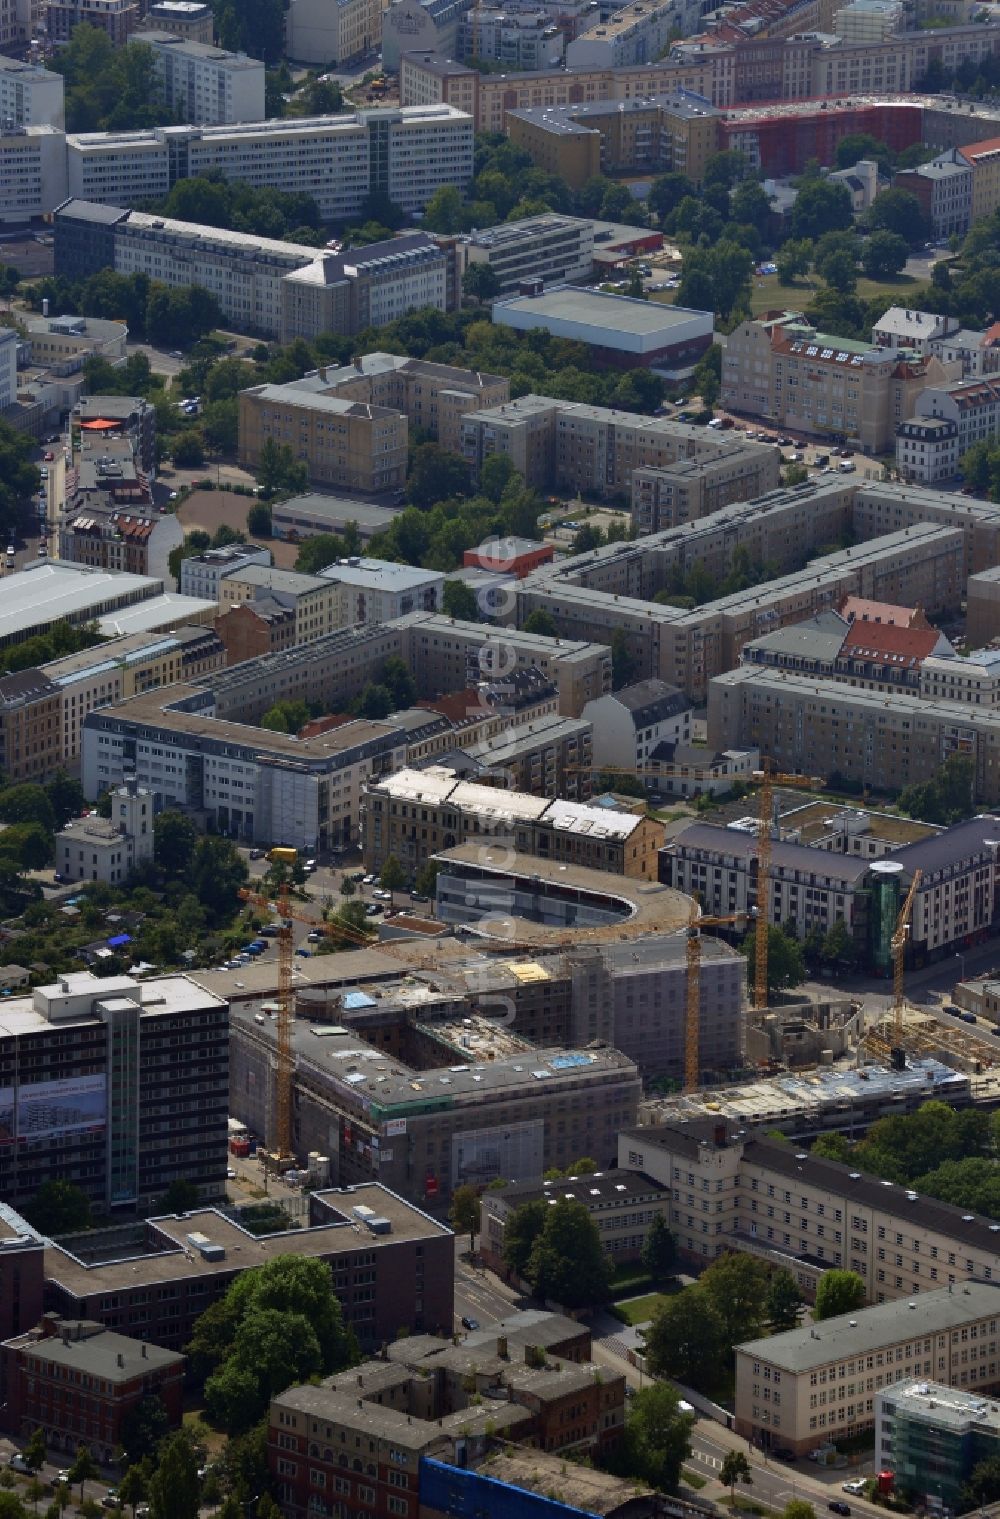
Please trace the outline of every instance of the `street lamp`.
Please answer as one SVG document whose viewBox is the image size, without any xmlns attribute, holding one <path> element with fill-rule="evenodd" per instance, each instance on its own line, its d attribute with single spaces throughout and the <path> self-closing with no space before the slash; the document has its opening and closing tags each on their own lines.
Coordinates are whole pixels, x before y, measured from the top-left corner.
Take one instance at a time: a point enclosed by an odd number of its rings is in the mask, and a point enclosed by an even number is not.
<svg viewBox="0 0 1000 1519">
<path fill-rule="evenodd" d="M 965 956 L 963 952 L 956 952 L 956 957 L 960 963 L 960 978 L 963 983 L 965 979 Z"/>
</svg>

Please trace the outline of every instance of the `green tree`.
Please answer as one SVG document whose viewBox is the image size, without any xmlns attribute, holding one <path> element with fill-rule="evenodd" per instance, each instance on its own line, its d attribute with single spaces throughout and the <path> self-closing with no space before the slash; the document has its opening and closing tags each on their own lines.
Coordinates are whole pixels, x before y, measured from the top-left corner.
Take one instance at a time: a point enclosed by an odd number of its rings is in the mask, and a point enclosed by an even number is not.
<svg viewBox="0 0 1000 1519">
<path fill-rule="evenodd" d="M 829 286 L 841 293 L 851 293 L 857 286 L 857 266 L 856 261 L 847 249 L 841 247 L 817 256 L 815 263 L 816 272 L 824 279 Z"/>
<path fill-rule="evenodd" d="M 730 1489 L 730 1507 L 735 1510 L 736 1505 L 735 1492 L 737 1484 L 752 1485 L 753 1481 L 751 1466 L 744 1451 L 732 1449 L 725 1454 L 719 1474 L 719 1481 Z"/>
<path fill-rule="evenodd" d="M 470 1253 L 475 1254 L 475 1239 L 480 1227 L 480 1202 L 478 1190 L 472 1184 L 462 1184 L 455 1189 L 452 1196 L 449 1218 L 454 1229 L 459 1233 L 469 1233 Z"/>
<path fill-rule="evenodd" d="M 899 809 L 910 816 L 934 824 L 952 824 L 974 815 L 976 808 L 974 761 L 967 755 L 953 753 L 929 782 L 912 784 L 901 791 L 899 798 Z"/>
<path fill-rule="evenodd" d="M 36 823 L 50 833 L 55 831 L 55 818 L 52 804 L 44 787 L 33 783 L 25 783 L 9 787 L 0 792 L 0 820 L 9 823 Z"/>
<path fill-rule="evenodd" d="M 803 1302 L 802 1295 L 793 1276 L 787 1269 L 778 1267 L 772 1272 L 768 1283 L 765 1305 L 765 1316 L 773 1332 L 781 1332 L 795 1327 Z"/>
<path fill-rule="evenodd" d="M 129 1410 L 122 1422 L 122 1446 L 131 1471 L 139 1471 L 138 1464 L 148 1457 L 153 1457 L 169 1428 L 170 1422 L 164 1403 L 158 1395 L 152 1394 L 143 1398 Z"/>
<path fill-rule="evenodd" d="M 812 1146 L 812 1153 L 818 1157 L 834 1160 L 841 1163 L 845 1163 L 849 1161 L 852 1149 L 851 1143 L 846 1136 L 838 1134 L 825 1134 L 817 1137 Z"/>
<path fill-rule="evenodd" d="M 543 1299 L 553 1299 L 569 1309 L 592 1306 L 606 1300 L 609 1281 L 609 1263 L 602 1247 L 598 1230 L 583 1203 L 563 1198 L 553 1207 L 547 1207 L 543 1227 L 532 1248 L 526 1273 L 537 1295 Z"/>
<path fill-rule="evenodd" d="M 837 181 L 814 179 L 800 185 L 789 219 L 789 229 L 792 238 L 816 241 L 827 231 L 851 228 L 853 224 L 853 210 L 850 193 L 845 185 Z"/>
<path fill-rule="evenodd" d="M 239 905 L 239 889 L 244 886 L 248 876 L 247 863 L 232 842 L 227 839 L 209 835 L 200 838 L 196 846 L 191 866 L 190 882 L 191 888 L 213 923 L 229 920 Z"/>
<path fill-rule="evenodd" d="M 147 1483 L 150 1519 L 198 1519 L 200 1504 L 200 1484 L 198 1476 L 198 1457 L 189 1436 L 182 1429 L 165 1439 L 160 1449 L 157 1464 Z"/>
<path fill-rule="evenodd" d="M 68 776 L 61 768 L 47 784 L 45 788 L 52 810 L 56 829 L 63 827 L 69 820 L 79 815 L 85 804 L 83 789 L 79 781 Z"/>
<path fill-rule="evenodd" d="M 169 878 L 186 878 L 190 870 L 199 834 L 194 822 L 184 814 L 171 810 L 167 810 L 154 817 L 154 860 Z"/>
<path fill-rule="evenodd" d="M 800 944 L 778 925 L 768 925 L 768 992 L 785 989 L 799 985 L 806 979 L 806 968 Z M 752 930 L 743 941 L 742 952 L 747 957 L 748 984 L 752 987 L 754 983 L 756 955 L 756 935 Z"/>
<path fill-rule="evenodd" d="M 88 1446 L 81 1443 L 77 1448 L 74 1459 L 67 1472 L 67 1479 L 69 1484 L 80 1483 L 80 1503 L 84 1498 L 84 1485 L 86 1481 L 93 1480 L 99 1477 L 100 1470 Z"/>
<path fill-rule="evenodd" d="M 927 236 L 927 223 L 918 199 L 912 193 L 901 188 L 894 187 L 881 191 L 869 208 L 864 219 L 870 232 L 883 231 L 894 233 L 901 237 L 911 246 L 919 244 Z"/>
<path fill-rule="evenodd" d="M 703 1390 L 710 1386 L 730 1348 L 726 1341 L 723 1321 L 712 1298 L 696 1285 L 665 1300 L 656 1310 L 646 1334 L 645 1345 L 648 1366 L 653 1375 L 673 1378 L 697 1390 Z"/>
<path fill-rule="evenodd" d="M 857 958 L 857 950 L 854 940 L 842 919 L 838 919 L 830 928 L 824 938 L 821 951 L 821 959 L 827 964 L 849 970 L 854 968 Z"/>
<path fill-rule="evenodd" d="M 453 185 L 442 185 L 431 195 L 425 207 L 422 225 L 430 231 L 448 235 L 466 230 L 466 213 L 461 191 Z"/>
<path fill-rule="evenodd" d="M 33 1200 L 23 1208 L 24 1215 L 39 1232 L 48 1236 L 76 1232 L 90 1228 L 91 1223 L 91 1208 L 86 1194 L 75 1184 L 63 1180 L 51 1179 L 41 1184 Z"/>
<path fill-rule="evenodd" d="M 24 1448 L 22 1453 L 27 1464 L 37 1471 L 42 1467 L 47 1457 L 47 1447 L 44 1426 L 37 1426 L 32 1432 Z"/>
<path fill-rule="evenodd" d="M 118 1495 L 123 1505 L 132 1509 L 133 1519 L 136 1519 L 136 1511 L 139 1504 L 145 1500 L 147 1489 L 147 1477 L 142 1465 L 133 1464 L 128 1467 L 118 1485 Z"/>
<path fill-rule="evenodd" d="M 436 895 L 436 884 L 440 868 L 438 862 L 434 860 L 428 860 L 417 875 L 415 882 L 415 888 L 417 892 L 433 899 Z"/>
<path fill-rule="evenodd" d="M 612 688 L 618 690 L 629 685 L 636 679 L 640 672 L 639 662 L 632 652 L 627 634 L 623 628 L 615 628 L 612 634 L 611 643 L 612 669 Z"/>
<path fill-rule="evenodd" d="M 199 1201 L 199 1194 L 197 1186 L 186 1178 L 175 1178 L 168 1186 L 160 1201 L 159 1208 L 165 1214 L 182 1214 L 195 1210 Z M 139 1460 L 142 1456 L 135 1456 L 133 1460 Z"/>
<path fill-rule="evenodd" d="M 963 1513 L 975 1508 L 981 1509 L 1000 1500 L 1000 1455 L 993 1455 L 985 1458 L 972 1467 L 967 1482 L 963 1485 L 962 1498 L 959 1509 Z"/>
<path fill-rule="evenodd" d="M 175 435 L 172 446 L 172 456 L 174 465 L 179 468 L 200 467 L 204 462 L 205 454 L 203 437 L 199 429 L 192 429 Z"/>
<path fill-rule="evenodd" d="M 696 366 L 692 380 L 692 394 L 699 396 L 705 409 L 711 409 L 717 401 L 721 385 L 721 366 L 722 350 L 720 345 L 712 343 L 703 355 Z"/>
<path fill-rule="evenodd" d="M 696 190 L 691 180 L 684 174 L 677 172 L 672 172 L 657 177 L 652 183 L 647 199 L 648 209 L 660 218 L 667 216 L 686 198 L 696 198 Z"/>
<path fill-rule="evenodd" d="M 812 1504 L 803 1499 L 792 1499 L 787 1502 L 782 1512 L 782 1519 L 817 1519 L 815 1508 Z"/>
<path fill-rule="evenodd" d="M 329 534 L 315 534 L 300 545 L 295 564 L 296 571 L 309 574 L 317 574 L 341 558 L 347 557 L 345 541 L 338 535 Z"/>
<path fill-rule="evenodd" d="M 478 600 L 475 593 L 469 585 L 462 581 L 454 580 L 445 580 L 442 593 L 442 610 L 445 615 L 460 621 L 471 622 L 480 621 Z"/>
<path fill-rule="evenodd" d="M 670 1492 L 676 1491 L 683 1461 L 690 1455 L 694 1415 L 679 1408 L 681 1400 L 677 1390 L 663 1381 L 641 1388 L 629 1404 L 621 1450 L 611 1459 L 612 1468 L 623 1476 L 644 1482 L 661 1491 Z"/>
<path fill-rule="evenodd" d="M 229 1357 L 223 1369 L 208 1379 L 205 1385 L 206 1411 L 232 1433 L 243 1433 L 265 1413 L 272 1397 L 294 1384 L 307 1381 L 323 1369 L 323 1355 L 316 1333 L 304 1315 L 272 1308 L 258 1308 L 244 1318 L 237 1329 Z M 252 1378 L 255 1396 L 247 1396 L 244 1378 Z M 242 1383 L 237 1399 L 231 1396 L 234 1381 Z"/>
<path fill-rule="evenodd" d="M 815 1319 L 822 1320 L 857 1310 L 864 1306 L 866 1293 L 864 1281 L 856 1272 L 831 1268 L 823 1273 L 817 1286 L 814 1313 Z"/>
<path fill-rule="evenodd" d="M 727 1252 L 716 1257 L 699 1278 L 699 1289 L 709 1297 L 721 1319 L 726 1343 L 731 1346 L 754 1337 L 760 1333 L 765 1320 L 765 1306 L 769 1275 L 766 1263 L 752 1256 L 737 1252 Z"/>
<path fill-rule="evenodd" d="M 437 443 L 420 444 L 414 451 L 412 464 L 406 486 L 406 498 L 412 505 L 426 510 L 437 502 L 463 495 L 468 489 L 468 466 L 459 456 L 441 448 Z"/>
<path fill-rule="evenodd" d="M 673 1275 L 676 1261 L 676 1248 L 675 1241 L 665 1217 L 661 1214 L 655 1214 L 649 1226 L 641 1249 L 641 1263 L 643 1267 L 656 1282 L 664 1281 Z"/>
<path fill-rule="evenodd" d="M 462 279 L 462 289 L 464 294 L 470 296 L 480 303 L 492 300 L 500 293 L 500 280 L 495 270 L 487 263 L 470 263 L 464 272 Z"/>
<path fill-rule="evenodd" d="M 392 893 L 401 890 L 405 887 L 407 878 L 405 871 L 399 860 L 391 853 L 384 863 L 380 875 L 380 883 L 383 889 Z"/>
<path fill-rule="evenodd" d="M 263 502 L 257 502 L 248 510 L 247 523 L 247 531 L 253 538 L 271 539 L 273 535 L 272 514 L 270 506 Z"/>
<path fill-rule="evenodd" d="M 308 485 L 308 470 L 305 462 L 297 460 L 290 444 L 278 444 L 273 438 L 267 437 L 262 444 L 256 470 L 257 481 L 265 496 L 271 496 L 278 492 L 299 493 L 304 492 Z"/>
<path fill-rule="evenodd" d="M 536 1199 L 514 1209 L 507 1220 L 504 1233 L 503 1258 L 505 1267 L 516 1276 L 523 1278 L 527 1277 L 529 1263 L 534 1246 L 541 1233 L 547 1217 L 547 1205 L 544 1199 Z"/>
<path fill-rule="evenodd" d="M 776 265 L 778 280 L 783 285 L 791 285 L 796 278 L 807 275 L 811 265 L 813 253 L 813 243 L 807 238 L 790 238 L 777 250 L 774 260 Z"/>
<path fill-rule="evenodd" d="M 894 232 L 888 231 L 878 231 L 871 234 L 864 248 L 862 256 L 862 268 L 867 277 L 874 280 L 884 280 L 892 278 L 903 270 L 908 254 L 908 245 L 905 238 Z"/>
</svg>

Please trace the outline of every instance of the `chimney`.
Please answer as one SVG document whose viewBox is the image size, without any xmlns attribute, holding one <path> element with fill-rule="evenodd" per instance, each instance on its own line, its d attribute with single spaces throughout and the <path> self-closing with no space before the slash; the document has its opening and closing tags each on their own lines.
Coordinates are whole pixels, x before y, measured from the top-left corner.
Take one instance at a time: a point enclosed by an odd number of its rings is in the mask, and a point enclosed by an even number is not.
<svg viewBox="0 0 1000 1519">
<path fill-rule="evenodd" d="M 141 1346 L 141 1355 L 144 1359 L 148 1358 L 148 1347 L 146 1342 L 143 1342 Z"/>
<path fill-rule="evenodd" d="M 714 1127 L 714 1144 L 718 1147 L 724 1147 L 726 1143 L 726 1129 L 724 1123 L 717 1123 Z"/>
<path fill-rule="evenodd" d="M 124 1356 L 122 1353 L 118 1353 L 116 1360 L 117 1360 L 117 1365 L 119 1369 L 124 1369 L 125 1363 Z"/>
<path fill-rule="evenodd" d="M 509 1358 L 508 1353 L 508 1341 L 505 1335 L 497 1336 L 497 1345 L 496 1352 L 498 1357 L 505 1360 Z"/>
<path fill-rule="evenodd" d="M 357 1384 L 359 1388 L 362 1388 L 364 1384 L 363 1376 L 360 1372 L 357 1377 Z"/>
</svg>

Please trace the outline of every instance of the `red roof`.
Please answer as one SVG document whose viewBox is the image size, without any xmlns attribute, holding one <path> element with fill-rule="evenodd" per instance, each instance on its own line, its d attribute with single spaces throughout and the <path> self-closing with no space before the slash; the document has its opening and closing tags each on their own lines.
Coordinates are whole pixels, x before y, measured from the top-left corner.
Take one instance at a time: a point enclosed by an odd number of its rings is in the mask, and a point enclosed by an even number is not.
<svg viewBox="0 0 1000 1519">
<path fill-rule="evenodd" d="M 918 665 L 932 653 L 940 635 L 934 628 L 902 627 L 889 623 L 878 623 L 856 620 L 850 627 L 840 651 L 840 658 L 868 657 L 893 666 L 908 667 Z"/>
<path fill-rule="evenodd" d="M 82 430 L 105 431 L 120 428 L 122 424 L 120 420 L 99 418 L 79 423 Z"/>
</svg>

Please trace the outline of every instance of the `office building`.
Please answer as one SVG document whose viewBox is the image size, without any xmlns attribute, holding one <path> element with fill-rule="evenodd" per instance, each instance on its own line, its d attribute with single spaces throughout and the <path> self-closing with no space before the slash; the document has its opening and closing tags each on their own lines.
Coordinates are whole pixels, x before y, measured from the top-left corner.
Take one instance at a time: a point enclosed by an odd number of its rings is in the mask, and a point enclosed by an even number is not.
<svg viewBox="0 0 1000 1519">
<path fill-rule="evenodd" d="M 995 1459 L 1000 1452 L 1000 1411 L 994 1399 L 917 1375 L 875 1395 L 875 1435 L 876 1469 L 893 1471 L 895 1491 L 912 1503 L 958 1511 L 965 1507 L 964 1487 L 978 1463 Z"/>
<path fill-rule="evenodd" d="M 166 32 L 143 30 L 142 42 L 152 50 L 155 72 L 163 92 L 164 101 L 178 119 L 197 125 L 224 125 L 237 122 L 261 122 L 265 116 L 264 79 L 265 67 L 261 61 L 208 44 L 189 40 Z"/>
<path fill-rule="evenodd" d="M 457 244 L 466 265 L 485 264 L 492 270 L 498 280 L 498 294 L 502 296 L 517 291 L 522 282 L 540 280 L 547 285 L 568 283 L 589 278 L 593 269 L 594 223 L 589 219 L 548 212 L 471 232 Z"/>
<path fill-rule="evenodd" d="M 151 793 L 130 783 L 111 792 L 111 814 L 109 818 L 93 817 L 73 819 L 55 835 L 56 870 L 63 881 L 98 881 L 104 884 L 120 886 L 126 883 L 134 871 L 153 860 L 153 799 Z"/>
<path fill-rule="evenodd" d="M 310 1193 L 302 1227 L 266 1236 L 251 1234 L 237 1218 L 208 1207 L 179 1216 L 157 1216 L 136 1222 L 130 1229 L 91 1233 L 81 1257 L 73 1254 L 73 1243 L 45 1245 L 44 1276 L 48 1304 L 65 1317 L 86 1317 L 122 1332 L 177 1351 L 188 1344 L 197 1317 L 222 1296 L 241 1271 L 289 1254 L 327 1262 L 346 1323 L 366 1351 L 395 1340 L 401 1327 L 413 1333 L 449 1332 L 453 1323 L 454 1239 L 452 1231 L 377 1182 L 361 1185 L 349 1194 L 327 1189 Z"/>
<path fill-rule="evenodd" d="M 112 1464 L 128 1439 L 129 1419 L 147 1397 L 162 1404 L 168 1428 L 181 1424 L 185 1356 L 104 1328 L 99 1322 L 62 1319 L 49 1313 L 36 1328 L 0 1343 L 0 1381 L 7 1395 L 2 1415 L 5 1428 L 12 1434 L 26 1440 L 39 1428 L 45 1432 L 47 1449 L 75 1454 L 83 1446 L 102 1464 Z"/>
<path fill-rule="evenodd" d="M 936 238 L 944 240 L 953 234 L 964 236 L 972 223 L 975 174 L 963 150 L 955 148 L 922 165 L 898 173 L 894 178 L 894 187 L 911 192 L 918 201 L 926 223 Z"/>
<path fill-rule="evenodd" d="M 202 598 L 216 602 L 220 601 L 222 580 L 228 575 L 239 572 L 251 565 L 271 566 L 271 553 L 269 549 L 250 544 L 232 544 L 186 557 L 182 560 L 179 589 L 182 595 Z"/>
<path fill-rule="evenodd" d="M 2 1125 L 16 1141 L 0 1148 L 0 1181 L 4 1196 L 14 1207 L 29 1202 L 56 1170 L 103 1209 L 131 1209 L 160 1198 L 174 1179 L 185 1179 L 213 1194 L 225 1184 L 228 1086 L 228 1013 L 226 1003 L 178 974 L 137 982 L 127 976 L 96 977 L 86 973 L 68 973 L 59 983 L 38 987 L 28 996 L 6 998 L 0 1018 L 0 1054 L 8 1099 Z"/>
<path fill-rule="evenodd" d="M 990 1282 L 965 1281 L 955 1287 L 922 1293 L 918 1301 L 901 1299 L 825 1320 L 819 1327 L 804 1326 L 766 1339 L 751 1341 L 736 1347 L 736 1431 L 755 1443 L 788 1448 L 800 1455 L 813 1448 L 873 1431 L 880 1392 L 893 1402 L 900 1397 L 897 1388 L 916 1379 L 937 1381 L 966 1394 L 997 1384 L 998 1287 Z"/>
<path fill-rule="evenodd" d="M 429 434 L 444 448 L 454 453 L 458 448 L 461 417 L 469 410 L 496 406 L 509 399 L 509 380 L 504 377 L 435 362 L 378 352 L 358 356 L 352 364 L 311 372 L 291 384 L 304 393 L 327 394 L 344 399 L 373 403 L 401 411 L 414 428 Z M 443 287 L 435 287 L 435 299 L 406 295 L 396 299 L 395 310 L 387 312 L 366 310 L 363 326 L 379 326 L 399 315 L 407 301 L 415 305 L 441 307 L 437 298 L 443 294 Z M 372 246 L 391 252 L 402 240 L 394 239 L 392 243 Z"/>
<path fill-rule="evenodd" d="M 853 440 L 865 453 L 880 454 L 894 447 L 896 427 L 915 413 L 920 394 L 949 376 L 938 360 L 900 357 L 875 345 L 820 333 L 797 313 L 779 312 L 743 322 L 729 337 L 723 361 L 721 402 L 725 407 L 768 421 L 771 425 L 821 436 L 840 436 Z"/>
<path fill-rule="evenodd" d="M 494 4 L 480 4 L 465 12 L 458 25 L 457 52 L 462 59 L 495 61 L 512 70 L 531 70 L 557 67 L 563 58 L 566 44 L 565 34 L 553 15 L 543 8 L 535 12 L 522 12 L 515 8 L 502 8 Z"/>
<path fill-rule="evenodd" d="M 900 0 L 849 0 L 848 4 L 842 6 L 834 13 L 832 30 L 844 43 L 869 45 L 881 43 L 898 31 L 903 30 L 903 8 Z"/>
<path fill-rule="evenodd" d="M 166 32 L 184 41 L 211 44 L 214 38 L 214 18 L 211 6 L 203 0 L 152 0 L 138 27 L 138 31 L 150 30 Z"/>
<path fill-rule="evenodd" d="M 377 49 L 381 41 L 382 23 L 382 8 L 378 0 L 338 0 L 333 6 L 318 0 L 292 0 L 285 17 L 285 50 L 288 57 L 298 63 L 318 64 L 328 68 L 350 63 Z"/>
<path fill-rule="evenodd" d="M 506 1225 L 512 1214 L 527 1203 L 541 1200 L 553 1206 L 563 1198 L 579 1202 L 586 1208 L 600 1235 L 602 1245 L 615 1265 L 639 1260 L 647 1232 L 654 1218 L 659 1217 L 668 1223 L 671 1209 L 669 1192 L 658 1183 L 633 1171 L 612 1168 L 591 1175 L 538 1182 L 516 1182 L 499 1189 L 489 1188 L 482 1196 L 479 1247 L 485 1264 L 494 1271 L 504 1271 L 503 1253 Z"/>
<path fill-rule="evenodd" d="M 363 800 L 363 846 L 366 870 L 378 872 L 391 854 L 414 875 L 432 854 L 483 834 L 508 838 L 518 852 L 648 881 L 657 879 L 656 851 L 662 843 L 662 824 L 635 813 L 528 794 L 459 780 L 454 770 L 442 764 L 418 770 L 404 769 L 367 786 Z"/>
<path fill-rule="evenodd" d="M 7 57 L 0 57 L 0 119 L 7 126 L 47 125 L 57 130 L 65 127 L 64 82 L 62 75 L 38 65 Z"/>
<path fill-rule="evenodd" d="M 346 562 L 340 561 L 323 570 L 321 578 L 337 587 L 338 625 L 344 627 L 376 627 L 414 612 L 436 613 L 440 610 L 444 579 L 441 573 L 392 562 L 354 556 Z"/>
<path fill-rule="evenodd" d="M 494 303 L 493 322 L 522 331 L 544 330 L 557 337 L 588 344 L 595 362 L 619 367 L 650 367 L 676 378 L 689 372 L 712 344 L 713 314 L 606 293 L 559 287 L 537 295 L 516 296 Z"/>
<path fill-rule="evenodd" d="M 58 689 L 40 669 L 28 669 L 0 676 L 0 767 L 12 782 L 45 779 L 56 771 L 62 762 L 60 695 Z"/>
<path fill-rule="evenodd" d="M 681 691 L 658 679 L 649 679 L 617 690 L 589 702 L 582 715 L 593 727 L 593 755 L 595 767 L 611 771 L 620 769 L 630 774 L 645 775 L 647 764 L 662 743 L 690 743 L 692 708 Z"/>
<path fill-rule="evenodd" d="M 256 471 L 266 441 L 282 444 L 290 440 L 294 456 L 306 464 L 311 484 L 375 494 L 401 488 L 406 477 L 407 427 L 405 416 L 389 408 L 343 399 L 335 395 L 308 393 L 294 385 L 264 385 L 241 391 L 239 398 L 239 462 L 243 468 Z"/>
<path fill-rule="evenodd" d="M 49 216 L 67 197 L 67 180 L 65 139 L 61 130 L 54 126 L 43 124 L 0 126 L 0 222 L 18 224 Z"/>
<path fill-rule="evenodd" d="M 525 108 L 506 112 L 509 139 L 529 153 L 536 166 L 558 175 L 578 190 L 595 175 L 612 173 L 679 172 L 700 184 L 707 160 L 719 149 L 719 113 L 706 100 L 682 93 L 619 101 L 599 100 L 565 106 Z M 570 51 L 588 42 L 590 37 L 625 20 L 632 7 L 625 7 L 568 46 Z M 640 3 L 639 12 L 649 14 L 650 6 Z M 672 9 L 672 0 L 667 0 L 662 12 Z"/>
</svg>

